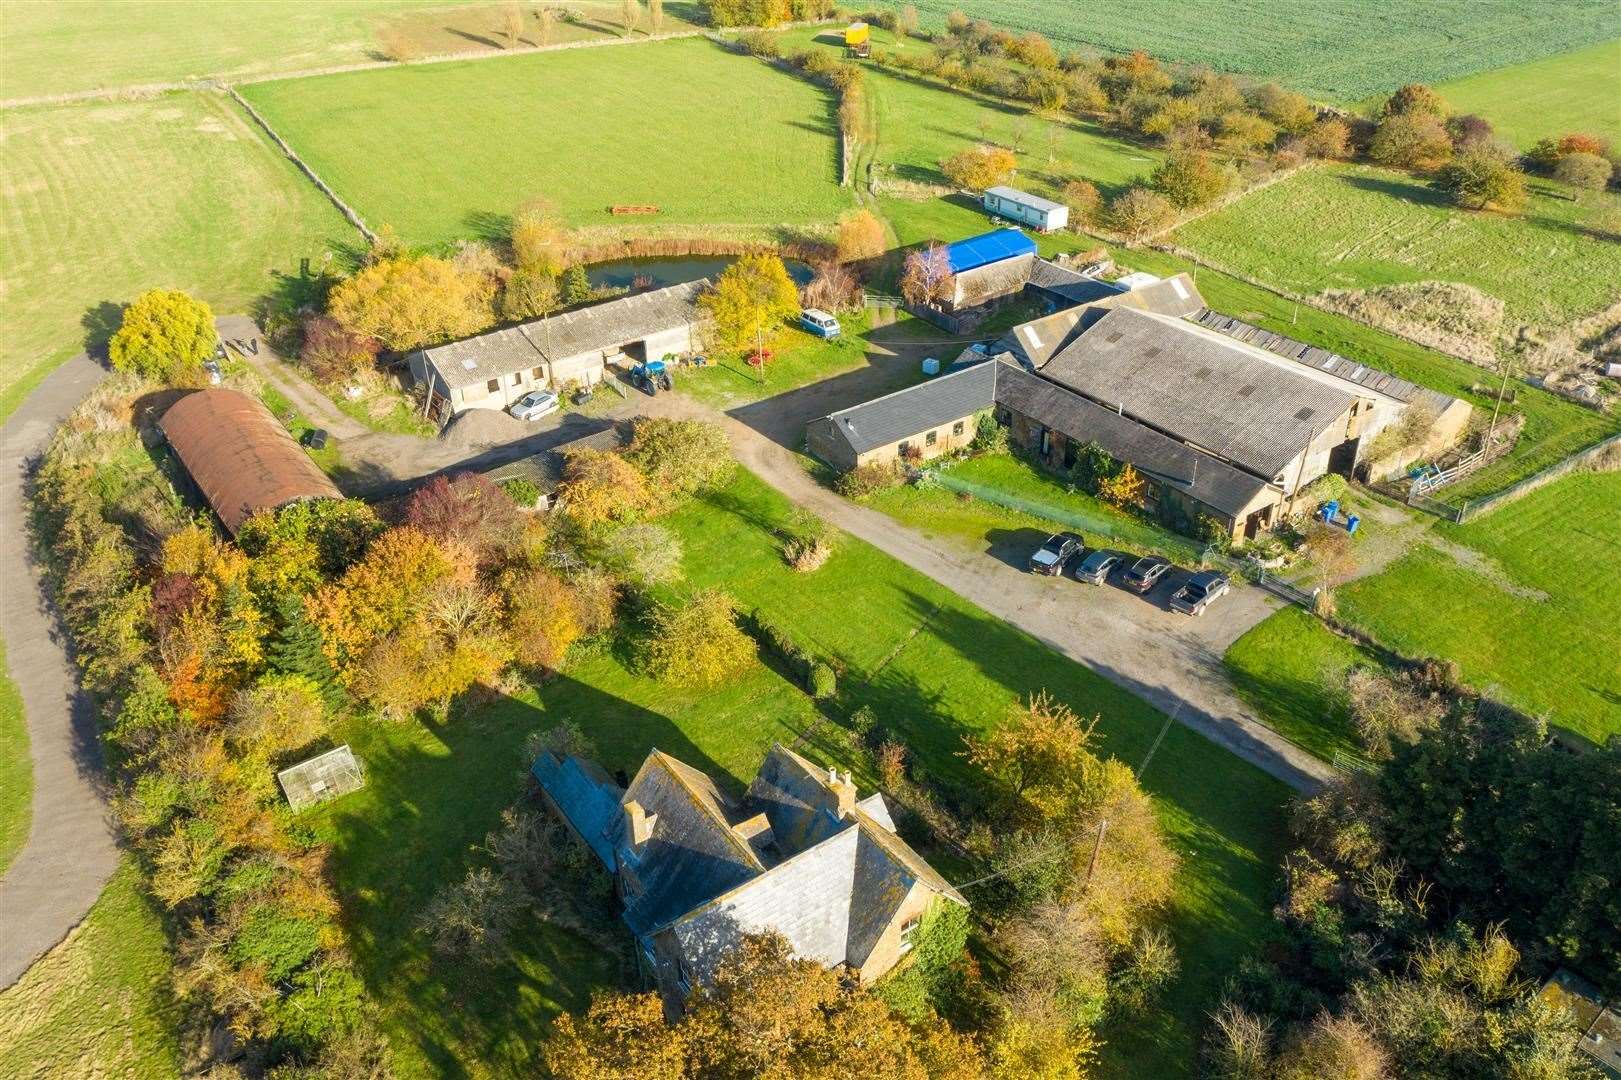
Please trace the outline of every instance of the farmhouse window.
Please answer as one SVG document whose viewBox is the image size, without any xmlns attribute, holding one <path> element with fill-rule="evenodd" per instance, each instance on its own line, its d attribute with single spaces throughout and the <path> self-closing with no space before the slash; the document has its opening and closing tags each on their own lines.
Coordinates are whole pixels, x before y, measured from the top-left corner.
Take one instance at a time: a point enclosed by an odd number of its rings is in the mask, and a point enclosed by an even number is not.
<svg viewBox="0 0 1621 1080">
<path fill-rule="evenodd" d="M 543 368 L 539 367 L 532 368 L 531 374 L 533 379 L 540 381 L 543 377 Z"/>
<path fill-rule="evenodd" d="M 521 384 L 523 377 L 522 372 L 514 372 L 511 377 L 511 382 L 514 387 Z"/>
<path fill-rule="evenodd" d="M 898 446 L 898 452 L 901 457 L 905 457 L 911 448 L 911 445 L 909 441 L 901 441 Z"/>
<path fill-rule="evenodd" d="M 900 937 L 899 953 L 903 955 L 911 950 L 915 943 L 913 939 L 921 923 L 921 916 L 913 916 L 902 925 Z"/>
<path fill-rule="evenodd" d="M 952 432 L 954 436 L 961 436 L 965 430 L 965 422 L 960 420 L 954 423 Z"/>
<path fill-rule="evenodd" d="M 1044 457 L 1049 457 L 1052 447 L 1050 429 L 1043 427 L 1040 432 L 1040 454 Z"/>
<path fill-rule="evenodd" d="M 491 393 L 499 392 L 500 387 L 499 379 L 492 379 L 487 382 L 487 391 Z"/>
<path fill-rule="evenodd" d="M 937 442 L 937 432 L 932 430 L 925 435 L 925 446 L 934 446 Z"/>
</svg>

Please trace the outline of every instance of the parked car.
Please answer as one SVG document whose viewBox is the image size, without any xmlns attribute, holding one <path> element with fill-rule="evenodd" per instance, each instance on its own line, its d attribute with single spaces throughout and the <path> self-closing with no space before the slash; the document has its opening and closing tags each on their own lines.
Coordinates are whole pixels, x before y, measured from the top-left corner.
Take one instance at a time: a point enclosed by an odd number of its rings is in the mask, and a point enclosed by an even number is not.
<svg viewBox="0 0 1621 1080">
<path fill-rule="evenodd" d="M 1032 556 L 1030 560 L 1030 570 L 1034 573 L 1046 575 L 1060 575 L 1067 562 L 1080 552 L 1084 547 L 1084 540 L 1078 534 L 1066 533 L 1052 534 Z"/>
<path fill-rule="evenodd" d="M 551 390 L 536 390 L 525 395 L 509 407 L 508 412 L 515 418 L 527 421 L 537 420 L 557 411 L 559 407 L 559 396 Z"/>
<path fill-rule="evenodd" d="M 841 334 L 841 328 L 839 322 L 833 315 L 818 309 L 805 309 L 800 316 L 800 325 L 808 332 L 826 339 L 836 338 Z"/>
<path fill-rule="evenodd" d="M 1121 574 L 1126 585 L 1140 594 L 1146 594 L 1158 583 L 1171 568 L 1172 564 L 1167 560 L 1158 556 L 1146 556 L 1138 559 Z"/>
<path fill-rule="evenodd" d="M 1190 615 L 1199 615 L 1211 603 L 1229 590 L 1229 582 L 1225 575 L 1210 570 L 1193 574 L 1170 598 L 1171 609 Z"/>
<path fill-rule="evenodd" d="M 1076 580 L 1098 585 L 1104 584 L 1110 573 L 1121 563 L 1121 556 L 1114 552 L 1100 549 L 1092 552 L 1075 568 L 1074 575 Z"/>
</svg>

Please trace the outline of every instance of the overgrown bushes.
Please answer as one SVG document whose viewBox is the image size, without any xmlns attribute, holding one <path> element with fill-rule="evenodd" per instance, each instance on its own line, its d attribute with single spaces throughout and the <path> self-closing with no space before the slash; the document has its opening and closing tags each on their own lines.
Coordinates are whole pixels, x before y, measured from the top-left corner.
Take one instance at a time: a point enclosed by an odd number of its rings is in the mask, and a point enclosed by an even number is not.
<svg viewBox="0 0 1621 1080">
<path fill-rule="evenodd" d="M 860 499 L 885 489 L 898 486 L 904 481 L 905 473 L 899 462 L 880 462 L 861 465 L 841 475 L 835 483 L 835 487 L 839 494 L 847 498 Z"/>
</svg>

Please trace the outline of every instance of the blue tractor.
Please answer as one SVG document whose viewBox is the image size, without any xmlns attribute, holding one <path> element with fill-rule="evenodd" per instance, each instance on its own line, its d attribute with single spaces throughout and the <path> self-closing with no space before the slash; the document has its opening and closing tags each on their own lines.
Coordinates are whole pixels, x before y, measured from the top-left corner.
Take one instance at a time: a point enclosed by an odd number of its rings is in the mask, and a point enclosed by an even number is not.
<svg viewBox="0 0 1621 1080">
<path fill-rule="evenodd" d="M 656 396 L 660 390 L 668 391 L 673 390 L 673 379 L 664 360 L 653 360 L 637 364 L 632 368 L 631 377 L 634 385 L 650 396 Z"/>
</svg>

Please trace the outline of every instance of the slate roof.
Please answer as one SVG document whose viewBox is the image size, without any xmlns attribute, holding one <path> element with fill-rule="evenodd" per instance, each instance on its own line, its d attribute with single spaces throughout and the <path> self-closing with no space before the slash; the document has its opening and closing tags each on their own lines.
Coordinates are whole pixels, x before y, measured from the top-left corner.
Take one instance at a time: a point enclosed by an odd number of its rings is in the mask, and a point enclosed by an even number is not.
<svg viewBox="0 0 1621 1080">
<path fill-rule="evenodd" d="M 1252 504 L 1264 491 L 1277 489 L 1258 477 L 1193 448 L 1009 362 L 999 361 L 996 382 L 997 403 L 1078 441 L 1095 441 L 1116 459 L 1131 463 L 1138 471 L 1234 518 Z"/>
<path fill-rule="evenodd" d="M 708 776 L 657 750 L 651 752 L 626 792 L 625 799 L 637 801 L 648 815 L 657 815 L 651 835 L 635 854 L 621 846 L 621 857 L 627 856 L 641 891 L 626 897 L 624 918 L 634 932 L 643 936 L 763 872 L 766 866 L 750 844 L 733 830 L 734 820 L 743 820 L 734 801 L 725 796 Z"/>
<path fill-rule="evenodd" d="M 621 803 L 624 792 L 593 762 L 569 755 L 560 759 L 549 752 L 540 755 L 530 771 L 571 825 L 608 869 L 612 871 L 615 865 L 614 852 L 619 840 L 624 818 Z"/>
<path fill-rule="evenodd" d="M 915 883 L 967 906 L 964 898 L 892 831 L 887 808 L 877 795 L 861 802 L 844 818 L 826 823 L 826 808 L 838 802 L 821 769 L 779 744 L 773 746 L 750 788 L 749 807 L 763 806 L 785 860 L 679 918 L 672 926 L 684 954 L 702 972 L 709 971 L 740 934 L 770 929 L 783 933 L 797 955 L 813 958 L 830 967 L 842 963 L 861 968 Z M 865 808 L 876 800 L 882 816 Z"/>
<path fill-rule="evenodd" d="M 947 245 L 946 250 L 951 272 L 960 273 L 1006 259 L 1024 255 L 1034 255 L 1037 250 L 1036 243 L 1016 228 L 1002 228 Z"/>
<path fill-rule="evenodd" d="M 998 185 L 985 190 L 984 194 L 1024 205 L 1045 213 L 1050 213 L 1056 210 L 1064 209 L 1064 205 L 1030 193 L 1004 185 Z"/>
<path fill-rule="evenodd" d="M 594 352 L 603 352 L 698 320 L 697 299 L 710 283 L 703 279 L 627 296 L 423 351 L 448 387 L 458 388 L 476 384 L 549 361 L 557 361 Z"/>
<path fill-rule="evenodd" d="M 1039 368 L 1082 330 L 1100 318 L 1104 311 L 1117 307 L 1138 309 L 1180 318 L 1205 310 L 1203 299 L 1188 274 L 1180 274 L 1153 284 L 1129 290 L 1111 283 L 1099 282 L 1109 290 L 1102 295 L 1076 300 L 1077 305 L 1015 327 L 1004 339 L 1012 351 L 1029 366 Z"/>
<path fill-rule="evenodd" d="M 1288 358 L 1345 381 L 1405 403 L 1421 402 L 1442 413 L 1457 399 L 1326 350 L 1253 325 L 1204 307 L 1193 318 L 1199 325 L 1278 356 Z"/>
<path fill-rule="evenodd" d="M 1042 376 L 1183 440 L 1207 449 L 1267 478 L 1280 473 L 1326 426 L 1348 411 L 1355 397 L 1279 365 L 1256 349 L 1186 321 L 1135 309 L 1113 307 L 1041 367 Z"/>
<path fill-rule="evenodd" d="M 842 436 L 857 454 L 898 441 L 990 407 L 993 403 L 995 367 L 986 361 L 832 414 L 828 418 L 834 430 Z"/>
<path fill-rule="evenodd" d="M 1028 283 L 1072 304 L 1083 304 L 1097 301 L 1125 292 L 1121 287 L 1094 277 L 1090 277 L 1048 260 L 1039 257 L 1033 261 Z"/>
<path fill-rule="evenodd" d="M 290 433 L 258 399 L 236 390 L 222 388 L 193 391 L 174 402 L 159 419 L 160 428 L 204 497 L 233 536 L 254 513 L 313 498 L 342 499 L 340 491 L 297 444 Z"/>
</svg>

